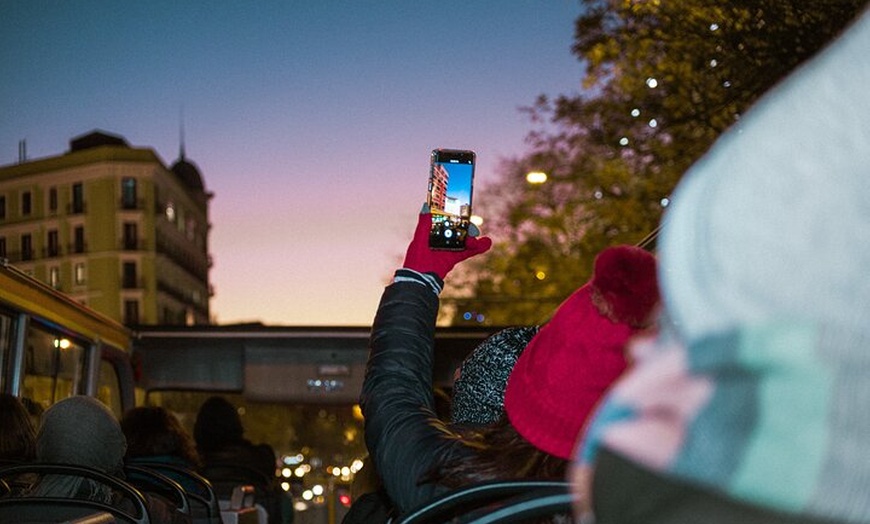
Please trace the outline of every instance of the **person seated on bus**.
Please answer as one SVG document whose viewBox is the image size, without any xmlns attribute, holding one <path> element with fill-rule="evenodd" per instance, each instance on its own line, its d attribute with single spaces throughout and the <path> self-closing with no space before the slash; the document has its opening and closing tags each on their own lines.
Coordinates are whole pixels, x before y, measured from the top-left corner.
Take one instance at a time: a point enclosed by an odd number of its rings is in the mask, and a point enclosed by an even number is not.
<svg viewBox="0 0 870 524">
<path fill-rule="evenodd" d="M 509 374 L 522 351 L 539 330 L 539 326 L 516 326 L 502 329 L 491 335 L 475 347 L 456 370 L 451 395 L 441 386 L 434 387 L 434 413 L 437 418 L 453 424 L 473 426 L 483 426 L 495 423 L 504 415 L 504 392 Z M 363 469 L 355 474 L 351 488 L 353 504 L 342 520 L 342 524 L 359 524 L 375 522 L 386 522 L 393 513 L 393 506 L 374 467 L 370 456 L 365 456 Z"/>
<path fill-rule="evenodd" d="M 127 444 L 119 423 L 109 408 L 95 398 L 88 396 L 72 396 L 64 399 L 54 404 L 45 411 L 36 442 L 36 461 L 41 463 L 68 464 L 92 468 L 113 476 L 123 479 L 123 461 Z M 83 498 L 109 504 L 124 503 L 115 500 L 111 488 L 86 478 L 67 475 L 44 475 L 29 493 L 28 496 Z M 147 508 L 152 523 L 169 524 L 190 524 L 190 516 L 179 513 L 171 502 L 157 495 L 145 494 Z"/>
<path fill-rule="evenodd" d="M 40 426 L 42 414 L 44 413 L 45 409 L 39 402 L 29 397 L 24 396 L 19 399 L 25 408 L 31 419 L 34 428 L 38 428 Z"/>
<path fill-rule="evenodd" d="M 455 373 L 449 419 L 451 423 L 475 426 L 490 425 L 500 420 L 504 415 L 504 396 L 508 378 L 519 356 L 539 330 L 541 326 L 515 326 L 502 329 L 486 338 L 465 358 Z"/>
<path fill-rule="evenodd" d="M 870 10 L 866 10 L 840 38 L 757 102 L 680 181 L 664 217 L 658 244 L 664 310 L 658 337 L 635 342 L 636 365 L 608 394 L 581 441 L 572 473 L 578 504 L 575 512 L 583 518 L 591 511 L 599 524 L 636 522 L 746 524 L 870 522 L 870 398 L 867 375 L 870 370 L 870 271 L 870 93 Z"/>
<path fill-rule="evenodd" d="M 174 466 L 199 473 L 201 462 L 193 437 L 182 425 L 176 416 L 168 410 L 159 406 L 140 406 L 127 410 L 120 423 L 127 442 L 127 448 L 124 463 L 135 466 L 162 465 Z M 201 487 L 187 476 L 181 475 L 168 470 L 161 470 L 162 473 L 181 484 L 186 490 L 198 492 Z"/>
<path fill-rule="evenodd" d="M 400 515 L 448 490 L 488 480 L 524 478 L 565 479 L 565 467 L 587 414 L 610 384 L 627 366 L 622 347 L 631 336 L 645 327 L 658 300 L 654 256 L 638 248 L 617 245 L 597 255 L 593 278 L 567 298 L 523 350 L 509 375 L 505 392 L 505 415 L 493 424 L 476 427 L 446 424 L 435 417 L 432 394 L 432 364 L 436 319 L 443 280 L 456 263 L 487 251 L 492 244 L 489 238 L 469 237 L 464 251 L 436 251 L 427 247 L 431 217 L 424 207 L 403 265 L 383 294 L 372 327 L 369 358 L 360 400 L 364 415 L 366 444 L 389 495 Z"/>
<path fill-rule="evenodd" d="M 4 463 L 27 462 L 33 461 L 36 457 L 36 431 L 31 417 L 22 401 L 16 396 L 6 393 L 0 393 L 0 466 Z"/>
<path fill-rule="evenodd" d="M 194 439 L 203 464 L 202 474 L 211 481 L 219 498 L 223 500 L 229 500 L 235 485 L 246 484 L 254 485 L 256 492 L 256 501 L 268 512 L 270 524 L 280 524 L 292 520 L 292 506 L 284 500 L 286 496 L 281 488 L 275 475 L 276 467 L 276 454 L 269 444 L 254 444 L 244 437 L 244 429 L 237 409 L 223 396 L 212 396 L 205 401 L 198 411 L 194 426 Z"/>
</svg>

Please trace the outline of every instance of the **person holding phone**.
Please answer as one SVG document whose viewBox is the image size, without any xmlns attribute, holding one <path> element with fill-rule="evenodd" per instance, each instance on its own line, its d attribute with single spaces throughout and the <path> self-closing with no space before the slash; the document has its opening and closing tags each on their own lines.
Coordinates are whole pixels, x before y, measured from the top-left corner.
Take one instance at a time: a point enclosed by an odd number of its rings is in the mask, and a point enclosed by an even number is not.
<svg viewBox="0 0 870 524">
<path fill-rule="evenodd" d="M 425 206 L 402 265 L 381 298 L 372 328 L 369 359 L 360 401 L 365 420 L 365 435 L 370 457 L 399 516 L 451 489 L 487 480 L 526 478 L 564 479 L 566 464 L 586 417 L 578 405 L 589 412 L 607 387 L 627 367 L 622 348 L 630 336 L 645 328 L 658 299 L 654 256 L 632 246 L 615 246 L 604 251 L 596 258 L 595 276 L 567 299 L 528 344 L 509 375 L 505 396 L 506 417 L 484 427 L 457 426 L 439 419 L 435 413 L 432 382 L 432 365 L 436 320 L 443 281 L 456 264 L 487 251 L 493 242 L 488 238 L 476 236 L 472 227 L 462 250 L 433 249 L 429 244 L 432 216 Z"/>
</svg>

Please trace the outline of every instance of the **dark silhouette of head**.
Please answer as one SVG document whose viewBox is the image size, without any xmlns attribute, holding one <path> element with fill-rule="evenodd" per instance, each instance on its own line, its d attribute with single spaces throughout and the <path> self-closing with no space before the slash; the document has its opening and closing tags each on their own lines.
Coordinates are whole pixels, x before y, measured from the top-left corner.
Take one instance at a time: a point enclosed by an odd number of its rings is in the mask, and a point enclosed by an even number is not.
<svg viewBox="0 0 870 524">
<path fill-rule="evenodd" d="M 201 454 L 206 454 L 220 449 L 226 446 L 244 442 L 243 435 L 244 431 L 241 420 L 237 410 L 228 400 L 220 396 L 213 396 L 205 401 L 198 412 L 194 427 L 194 438 L 198 449 Z"/>
<path fill-rule="evenodd" d="M 21 400 L 14 395 L 3 393 L 0 397 L 0 460 L 7 461 L 32 461 L 36 455 L 36 432 L 31 417 Z"/>
<path fill-rule="evenodd" d="M 163 407 L 155 406 L 144 406 L 131 409 L 126 413 L 121 421 L 121 426 L 127 440 L 127 458 L 144 458 L 162 456 L 172 456 L 181 458 L 195 466 L 199 464 L 199 459 L 193 437 L 187 432 L 173 413 Z"/>
</svg>

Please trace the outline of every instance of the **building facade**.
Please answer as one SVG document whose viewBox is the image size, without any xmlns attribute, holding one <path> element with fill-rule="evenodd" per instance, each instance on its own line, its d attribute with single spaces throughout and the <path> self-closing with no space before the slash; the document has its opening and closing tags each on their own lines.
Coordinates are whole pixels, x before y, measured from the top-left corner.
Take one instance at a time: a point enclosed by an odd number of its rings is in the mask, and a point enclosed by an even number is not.
<svg viewBox="0 0 870 524">
<path fill-rule="evenodd" d="M 199 169 L 182 155 L 169 169 L 152 149 L 131 147 L 123 137 L 96 131 L 72 139 L 67 154 L 0 167 L 0 258 L 88 306 L 128 325 L 152 324 L 193 325 L 210 324 L 209 300 L 213 293 L 208 280 L 211 260 L 208 250 L 208 205 L 212 195 L 206 192 Z"/>
</svg>

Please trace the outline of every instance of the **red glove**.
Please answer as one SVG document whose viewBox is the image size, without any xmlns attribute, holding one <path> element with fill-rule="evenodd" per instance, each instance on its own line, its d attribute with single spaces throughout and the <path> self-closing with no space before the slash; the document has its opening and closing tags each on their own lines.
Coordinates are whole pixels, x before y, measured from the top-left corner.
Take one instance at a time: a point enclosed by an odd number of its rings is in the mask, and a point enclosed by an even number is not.
<svg viewBox="0 0 870 524">
<path fill-rule="evenodd" d="M 474 237 L 469 234 L 466 238 L 466 248 L 462 251 L 434 250 L 429 247 L 429 237 L 431 226 L 431 213 L 425 212 L 419 215 L 417 224 L 413 239 L 408 247 L 402 267 L 423 273 L 430 272 L 438 275 L 443 280 L 456 264 L 470 257 L 486 252 L 492 245 L 492 240 L 487 237 Z"/>
</svg>

